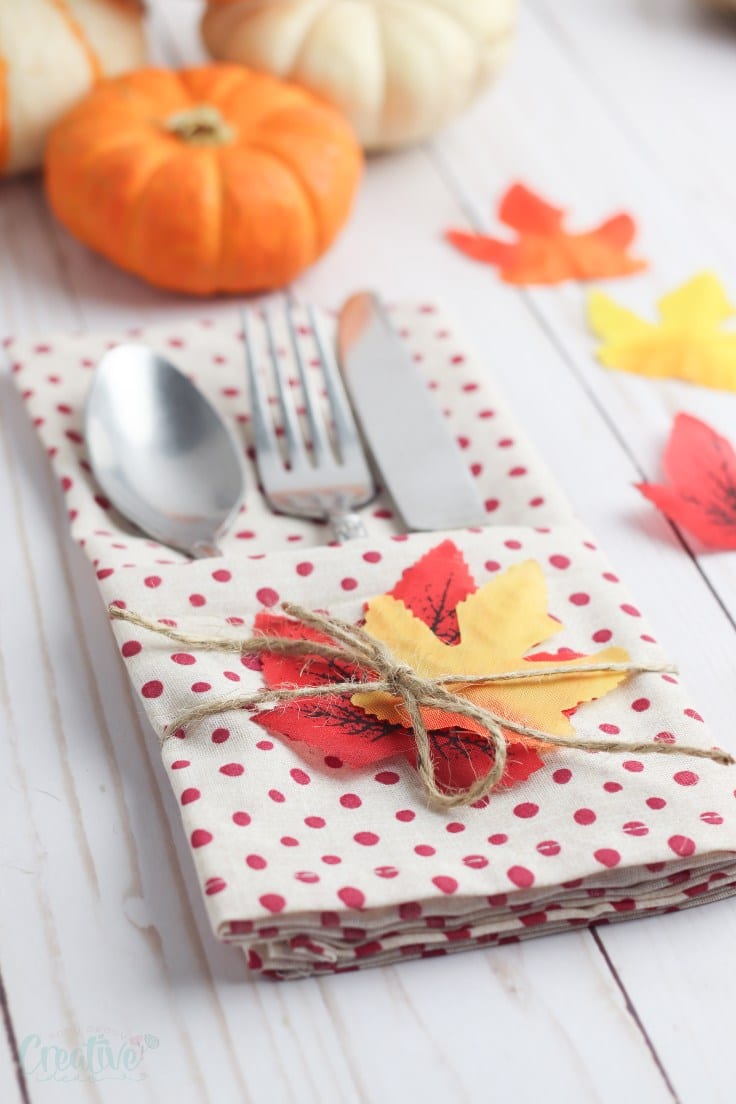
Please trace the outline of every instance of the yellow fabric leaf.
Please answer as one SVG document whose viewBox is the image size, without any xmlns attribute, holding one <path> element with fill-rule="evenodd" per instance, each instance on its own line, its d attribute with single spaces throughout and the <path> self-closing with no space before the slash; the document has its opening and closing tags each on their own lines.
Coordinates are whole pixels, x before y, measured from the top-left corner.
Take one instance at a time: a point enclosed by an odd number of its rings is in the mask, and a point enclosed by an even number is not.
<svg viewBox="0 0 736 1104">
<path fill-rule="evenodd" d="M 661 299 L 658 305 L 660 322 L 650 323 L 624 308 L 601 292 L 592 292 L 588 302 L 588 320 L 592 329 L 603 341 L 596 354 L 601 363 L 608 367 L 656 378 L 675 378 L 711 388 L 736 391 L 736 332 L 724 330 L 721 325 L 736 312 L 717 277 L 707 272 L 699 275 Z"/>
<path fill-rule="evenodd" d="M 574 659 L 526 660 L 525 655 L 561 630 L 563 626 L 547 614 L 547 594 L 543 572 L 537 561 L 528 561 L 511 568 L 466 598 L 457 608 L 460 637 L 459 644 L 445 644 L 401 602 L 386 594 L 367 604 L 365 630 L 388 645 L 394 656 L 428 678 L 450 675 L 494 674 L 528 669 L 532 674 L 564 665 L 570 672 L 552 679 L 508 682 L 486 686 L 464 687 L 461 683 L 448 685 L 451 690 L 498 715 L 555 735 L 570 734 L 573 730 L 566 712 L 583 703 L 606 695 L 627 677 L 627 672 L 576 673 L 575 667 L 588 664 L 627 663 L 630 657 L 624 649 L 614 647 Z M 408 716 L 399 700 L 389 694 L 369 692 L 353 695 L 352 702 L 384 720 L 406 725 Z M 458 724 L 471 728 L 468 722 L 436 710 L 422 711 L 429 728 L 437 729 Z M 514 734 L 514 741 L 524 738 Z"/>
</svg>

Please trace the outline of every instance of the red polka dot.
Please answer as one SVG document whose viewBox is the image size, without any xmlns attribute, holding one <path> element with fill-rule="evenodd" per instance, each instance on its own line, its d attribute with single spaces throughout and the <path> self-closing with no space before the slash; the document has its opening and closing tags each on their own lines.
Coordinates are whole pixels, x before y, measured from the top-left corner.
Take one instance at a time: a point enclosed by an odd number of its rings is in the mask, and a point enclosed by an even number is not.
<svg viewBox="0 0 736 1104">
<path fill-rule="evenodd" d="M 251 817 L 246 811 L 237 811 L 232 815 L 232 819 L 235 824 L 239 826 L 248 826 L 251 822 Z"/>
<path fill-rule="evenodd" d="M 544 840 L 537 844 L 536 849 L 542 855 L 549 857 L 553 857 L 560 853 L 561 849 L 561 845 L 556 840 Z"/>
<path fill-rule="evenodd" d="M 181 759 L 182 760 L 177 760 L 171 763 L 171 769 L 174 770 L 183 769 L 191 765 L 189 760 Z"/>
<path fill-rule="evenodd" d="M 416 902 L 406 902 L 401 904 L 400 904 L 398 909 L 399 915 L 402 920 L 415 920 L 422 916 L 422 909 L 420 904 Z"/>
<path fill-rule="evenodd" d="M 594 852 L 594 858 L 602 865 L 608 868 L 612 868 L 618 865 L 621 860 L 621 856 L 617 850 L 609 848 L 602 848 Z"/>
<path fill-rule="evenodd" d="M 415 846 L 414 850 L 416 854 L 423 857 L 427 857 L 431 856 L 435 854 L 435 848 L 430 845 L 420 844 Z"/>
<path fill-rule="evenodd" d="M 143 685 L 141 689 L 142 696 L 148 699 L 153 699 L 161 696 L 164 688 L 162 683 L 158 680 L 151 680 Z"/>
<path fill-rule="evenodd" d="M 473 869 L 482 869 L 488 865 L 488 859 L 481 855 L 473 854 L 463 857 L 462 861 L 465 865 Z"/>
<path fill-rule="evenodd" d="M 286 907 L 286 901 L 284 897 L 278 894 L 265 894 L 260 897 L 259 901 L 263 908 L 272 913 L 280 913 Z"/>
<path fill-rule="evenodd" d="M 190 840 L 192 848 L 199 848 L 208 844 L 212 841 L 213 835 L 208 831 L 204 829 L 195 829 L 191 834 Z"/>
<path fill-rule="evenodd" d="M 189 600 L 190 604 L 194 607 L 203 607 L 206 603 L 206 599 L 203 595 L 196 593 L 189 595 Z"/>
<path fill-rule="evenodd" d="M 267 792 L 270 799 L 276 803 L 283 803 L 285 800 L 283 793 L 276 789 L 271 789 Z"/>
<path fill-rule="evenodd" d="M 593 633 L 592 638 L 595 643 L 605 643 L 611 640 L 612 636 L 611 630 L 607 629 L 600 629 Z"/>
<path fill-rule="evenodd" d="M 208 878 L 205 885 L 205 894 L 208 896 L 214 895 L 222 891 L 227 888 L 227 883 L 221 877 L 213 876 L 215 877 Z"/>
<path fill-rule="evenodd" d="M 283 846 L 290 847 L 294 847 L 299 846 L 299 842 L 296 838 L 289 836 L 284 836 L 279 840 Z"/>
<path fill-rule="evenodd" d="M 445 827 L 446 831 L 451 834 L 456 834 L 465 831 L 465 825 L 460 822 L 449 822 Z"/>
<path fill-rule="evenodd" d="M 616 793 L 621 791 L 623 787 L 620 783 L 612 781 L 608 781 L 603 784 L 603 788 L 605 792 L 612 793 Z"/>
<path fill-rule="evenodd" d="M 205 693 L 211 690 L 211 684 L 207 682 L 202 681 L 198 681 L 193 683 L 191 687 L 192 692 L 197 693 Z"/>
<path fill-rule="evenodd" d="M 253 870 L 261 870 L 266 868 L 267 862 L 261 855 L 255 854 L 249 854 L 245 860 L 246 864 Z"/>
<path fill-rule="evenodd" d="M 160 586 L 162 582 L 161 578 L 156 575 L 147 576 L 144 580 L 144 585 L 149 588 L 156 588 Z"/>
<path fill-rule="evenodd" d="M 194 664 L 196 661 L 196 657 L 188 653 L 173 653 L 170 658 L 175 663 L 185 666 Z"/>
<path fill-rule="evenodd" d="M 712 811 L 706 811 L 700 814 L 700 819 L 705 823 L 713 825 L 719 825 L 724 823 L 724 818 L 716 812 Z"/>
<path fill-rule="evenodd" d="M 641 761 L 635 760 L 627 760 L 623 762 L 623 768 L 631 773 L 641 773 L 644 769 L 644 765 Z"/>
<path fill-rule="evenodd" d="M 363 846 L 375 846 L 379 841 L 380 837 L 374 833 L 369 831 L 362 831 L 355 834 L 353 838 L 355 842 Z"/>
<path fill-rule="evenodd" d="M 343 761 L 338 757 L 334 755 L 327 755 L 324 760 L 326 766 L 332 769 L 340 769 L 343 765 Z"/>
<path fill-rule="evenodd" d="M 228 776 L 235 777 L 241 776 L 244 772 L 244 767 L 238 763 L 234 762 L 222 765 L 219 769 L 220 773 Z"/>
<path fill-rule="evenodd" d="M 631 707 L 634 711 L 641 712 L 647 711 L 649 709 L 651 704 L 648 698 L 642 697 L 633 701 Z"/>
<path fill-rule="evenodd" d="M 267 607 L 274 607 L 279 601 L 279 595 L 274 589 L 267 587 L 261 587 L 256 592 L 256 598 L 261 604 Z"/>
<path fill-rule="evenodd" d="M 692 719 L 693 719 L 702 723 L 704 718 L 695 709 L 689 708 L 684 709 L 684 714 Z"/>
<path fill-rule="evenodd" d="M 365 894 L 355 887 L 347 886 L 337 890 L 337 896 L 348 908 L 357 909 L 361 908 L 365 902 Z"/>
<path fill-rule="evenodd" d="M 495 512 L 500 506 L 500 501 L 496 498 L 490 498 L 485 500 L 484 507 L 486 512 L 489 513 Z"/>
<path fill-rule="evenodd" d="M 673 835 L 668 840 L 668 844 L 671 850 L 680 857 L 689 857 L 695 852 L 696 848 L 695 842 L 688 837 L 681 835 Z"/>
<path fill-rule="evenodd" d="M 197 801 L 201 796 L 200 790 L 194 787 L 191 787 L 186 789 L 182 792 L 180 800 L 182 805 L 186 805 Z"/>
<path fill-rule="evenodd" d="M 299 768 L 294 768 L 290 770 L 290 777 L 299 785 L 307 785 L 312 781 L 308 773 Z"/>
<path fill-rule="evenodd" d="M 636 837 L 641 837 L 647 835 L 649 831 L 648 827 L 642 821 L 629 821 L 624 824 L 622 830 L 628 835 Z"/>
<path fill-rule="evenodd" d="M 552 777 L 553 781 L 558 784 L 566 784 L 572 779 L 572 773 L 570 769 L 566 768 L 561 768 L 554 771 Z"/>
<path fill-rule="evenodd" d="M 306 884 L 311 884 L 318 883 L 320 879 L 319 875 L 314 872 L 308 871 L 298 871 L 294 876 L 296 880 Z"/>
<path fill-rule="evenodd" d="M 560 570 L 566 570 L 570 565 L 570 560 L 567 556 L 556 554 L 549 557 L 549 561 L 551 565 Z"/>
<path fill-rule="evenodd" d="M 304 819 L 304 824 L 311 828 L 320 829 L 324 827 L 326 823 L 323 817 L 317 816 L 309 816 Z"/>
<path fill-rule="evenodd" d="M 623 603 L 620 607 L 622 611 L 630 616 L 639 618 L 641 615 L 640 611 L 632 605 L 627 603 Z"/>
<path fill-rule="evenodd" d="M 590 825 L 596 821 L 596 815 L 594 811 L 588 808 L 580 808 L 574 812 L 574 820 L 581 825 Z"/>
<path fill-rule="evenodd" d="M 675 743 L 675 737 L 673 733 L 666 731 L 661 731 L 655 735 L 654 739 L 655 741 L 664 743 L 671 744 Z"/>
<path fill-rule="evenodd" d="M 620 729 L 617 725 L 608 723 L 603 723 L 599 725 L 599 730 L 604 733 L 608 735 L 616 735 L 620 733 Z"/>
<path fill-rule="evenodd" d="M 314 565 L 310 562 L 305 561 L 296 565 L 296 571 L 299 576 L 306 577 L 311 575 L 314 569 Z"/>
<path fill-rule="evenodd" d="M 382 556 L 380 552 L 374 551 L 368 551 L 363 553 L 363 558 L 365 562 L 374 564 L 379 562 L 382 560 Z"/>
<path fill-rule="evenodd" d="M 212 578 L 216 581 L 222 583 L 230 581 L 232 577 L 231 572 L 225 569 L 218 569 L 212 572 Z"/>
<path fill-rule="evenodd" d="M 226 741 L 229 739 L 230 733 L 227 728 L 219 727 L 212 732 L 211 740 L 215 743 L 221 743 Z"/>
<path fill-rule="evenodd" d="M 440 875 L 432 878 L 432 883 L 443 893 L 447 895 L 454 894 L 458 888 L 458 882 L 454 878 L 447 876 Z"/>
<path fill-rule="evenodd" d="M 582 606 L 587 605 L 590 601 L 590 597 L 587 593 L 581 592 L 577 592 L 570 595 L 569 601 L 576 606 Z"/>
<path fill-rule="evenodd" d="M 263 751 L 268 751 L 273 749 L 274 745 L 272 741 L 266 740 L 261 740 L 256 743 L 256 748 Z"/>
<path fill-rule="evenodd" d="M 396 867 L 390 866 L 381 866 L 374 868 L 374 873 L 378 876 L 386 879 L 390 879 L 399 876 L 399 871 Z"/>
<path fill-rule="evenodd" d="M 503 833 L 496 833 L 488 836 L 488 841 L 491 845 L 495 846 L 499 846 L 504 844 L 508 841 L 508 836 Z"/>
<path fill-rule="evenodd" d="M 357 579 L 350 577 L 346 577 L 341 580 L 341 588 L 346 591 L 351 591 L 357 588 L 358 584 Z"/>
<path fill-rule="evenodd" d="M 328 865 L 339 865 L 342 861 L 340 857 L 335 855 L 329 854 L 323 855 L 321 861 Z"/>
<path fill-rule="evenodd" d="M 400 821 L 405 823 L 410 822 L 414 820 L 416 814 L 411 810 L 399 810 L 396 814 L 396 819 Z"/>
<path fill-rule="evenodd" d="M 353 793 L 346 793 L 341 795 L 339 802 L 344 808 L 351 809 L 358 808 L 363 804 L 359 796 Z"/>
<path fill-rule="evenodd" d="M 690 770 L 677 771 L 673 776 L 674 781 L 679 785 L 688 787 L 696 785 L 699 781 L 699 776 L 694 772 Z"/>
<path fill-rule="evenodd" d="M 646 803 L 649 808 L 653 810 L 660 810 L 666 807 L 667 803 L 665 799 L 658 797 L 650 797 L 646 799 Z"/>
<path fill-rule="evenodd" d="M 140 653 L 142 649 L 142 645 L 137 641 L 125 641 L 121 648 L 121 653 L 124 658 L 130 658 Z"/>
<path fill-rule="evenodd" d="M 515 806 L 513 812 L 516 817 L 524 819 L 528 819 L 536 816 L 539 811 L 539 807 L 537 804 L 530 802 L 524 802 Z"/>
<path fill-rule="evenodd" d="M 390 771 L 380 771 L 374 776 L 376 781 L 384 785 L 394 785 L 400 781 L 400 777 L 396 772 Z"/>
<path fill-rule="evenodd" d="M 507 876 L 512 883 L 520 888 L 528 888 L 532 886 L 535 880 L 534 875 L 530 870 L 522 866 L 512 866 L 507 871 Z"/>
</svg>

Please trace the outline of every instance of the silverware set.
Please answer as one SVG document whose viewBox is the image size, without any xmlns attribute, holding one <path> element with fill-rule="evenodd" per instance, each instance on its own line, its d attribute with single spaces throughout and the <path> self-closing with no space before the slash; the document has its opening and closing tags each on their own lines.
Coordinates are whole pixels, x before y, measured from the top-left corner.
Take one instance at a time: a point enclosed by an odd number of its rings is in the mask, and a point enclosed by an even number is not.
<svg viewBox="0 0 736 1104">
<path fill-rule="evenodd" d="M 410 360 L 379 299 L 371 293 L 362 293 L 347 301 L 338 321 L 337 358 L 312 306 L 306 311 L 323 387 L 319 387 L 311 363 L 307 363 L 292 307 L 286 309 L 286 333 L 303 400 L 303 421 L 299 413 L 272 313 L 264 312 L 265 348 L 258 342 L 251 311 L 242 311 L 245 367 L 249 385 L 253 441 L 262 491 L 273 512 L 327 522 L 334 540 L 343 541 L 369 534 L 358 512 L 374 499 L 377 490 L 363 440 L 409 529 L 454 528 L 484 523 L 483 504 L 454 439 L 419 370 Z M 101 357 L 86 405 L 85 434 L 92 470 L 100 486 L 121 514 L 155 540 L 197 558 L 219 555 L 218 542 L 238 510 L 246 490 L 239 445 L 216 409 L 178 369 L 143 345 L 119 345 Z M 268 377 L 276 394 L 269 403 Z"/>
</svg>

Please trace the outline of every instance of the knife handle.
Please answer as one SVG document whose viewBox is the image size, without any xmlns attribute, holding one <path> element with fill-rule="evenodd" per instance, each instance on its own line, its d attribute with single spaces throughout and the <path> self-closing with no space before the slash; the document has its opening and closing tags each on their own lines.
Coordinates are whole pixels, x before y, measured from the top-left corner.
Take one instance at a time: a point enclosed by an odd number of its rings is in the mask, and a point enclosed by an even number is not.
<svg viewBox="0 0 736 1104">
<path fill-rule="evenodd" d="M 334 539 L 341 543 L 354 539 L 369 536 L 368 531 L 359 515 L 353 512 L 340 511 L 330 514 L 327 519 Z"/>
</svg>

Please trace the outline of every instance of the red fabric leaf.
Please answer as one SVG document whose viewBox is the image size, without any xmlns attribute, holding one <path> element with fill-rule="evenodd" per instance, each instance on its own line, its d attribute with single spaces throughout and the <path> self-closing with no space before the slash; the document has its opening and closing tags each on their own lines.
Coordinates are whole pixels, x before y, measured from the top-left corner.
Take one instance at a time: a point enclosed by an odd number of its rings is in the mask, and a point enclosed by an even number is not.
<svg viewBox="0 0 736 1104">
<path fill-rule="evenodd" d="M 456 612 L 457 605 L 478 589 L 461 552 L 452 541 L 446 540 L 426 554 L 412 566 L 406 569 L 390 595 L 401 602 L 419 619 L 432 629 L 435 635 L 446 644 L 456 644 L 459 640 L 459 627 Z"/>
<path fill-rule="evenodd" d="M 561 232 L 565 211 L 548 203 L 521 183 L 516 183 L 509 188 L 499 206 L 499 217 L 505 224 L 519 232 L 547 236 Z"/>
<path fill-rule="evenodd" d="M 707 547 L 724 550 L 736 548 L 736 453 L 729 441 L 697 418 L 682 413 L 677 415 L 664 455 L 663 466 L 670 485 L 638 484 L 638 489 L 668 517 L 694 535 Z"/>
</svg>

